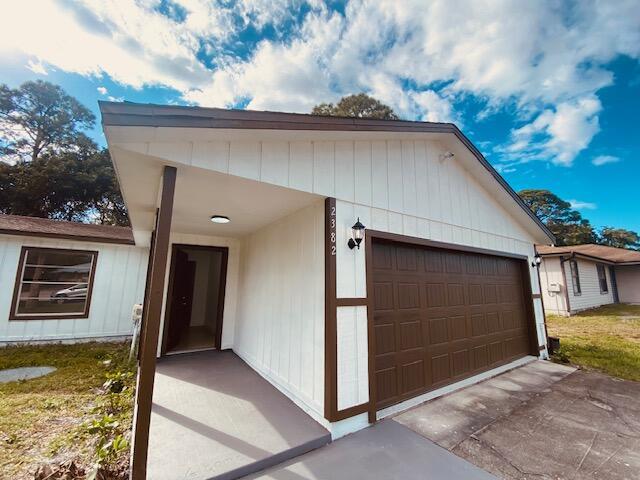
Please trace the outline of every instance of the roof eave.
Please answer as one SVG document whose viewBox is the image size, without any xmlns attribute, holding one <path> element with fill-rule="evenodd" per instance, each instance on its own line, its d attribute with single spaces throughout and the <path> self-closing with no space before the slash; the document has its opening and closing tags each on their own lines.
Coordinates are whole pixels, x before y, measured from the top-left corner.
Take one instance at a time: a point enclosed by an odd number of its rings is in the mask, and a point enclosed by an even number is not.
<svg viewBox="0 0 640 480">
<path fill-rule="evenodd" d="M 531 210 L 511 187 L 456 125 L 451 123 L 420 122 L 400 120 L 387 120 L 341 117 L 318 116 L 307 114 L 237 110 L 181 106 L 175 106 L 99 101 L 103 127 L 112 126 L 136 126 L 159 127 L 253 129 L 310 130 L 388 131 L 436 133 L 449 133 L 454 135 L 476 158 L 522 209 L 551 242 L 555 243 L 555 236 Z M 189 111 L 189 116 L 178 113 Z"/>
</svg>

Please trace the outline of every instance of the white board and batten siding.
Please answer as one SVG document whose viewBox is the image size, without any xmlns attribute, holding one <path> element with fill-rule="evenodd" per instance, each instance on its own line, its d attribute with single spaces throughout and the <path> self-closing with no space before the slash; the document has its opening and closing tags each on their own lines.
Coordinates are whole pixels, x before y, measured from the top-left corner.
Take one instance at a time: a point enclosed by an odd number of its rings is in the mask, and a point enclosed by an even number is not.
<svg viewBox="0 0 640 480">
<path fill-rule="evenodd" d="M 540 267 L 540 274 L 542 285 L 542 293 L 544 305 L 546 312 L 559 315 L 568 315 L 566 300 L 566 286 L 559 257 L 543 257 Z M 558 292 L 550 291 L 550 285 L 557 284 L 561 290 Z M 568 265 L 564 265 L 568 269 Z"/>
<path fill-rule="evenodd" d="M 148 249 L 125 245 L 8 235 L 0 235 L 0 344 L 16 342 L 43 341 L 69 341 L 85 339 L 102 339 L 131 335 L 133 326 L 131 317 L 133 305 L 143 301 L 148 257 Z M 92 296 L 88 318 L 76 319 L 16 320 L 8 321 L 22 246 L 98 251 Z"/>
<path fill-rule="evenodd" d="M 182 142 L 167 130 L 160 128 L 151 133 L 152 143 L 118 144 L 123 148 L 195 167 L 208 169 L 337 199 L 337 289 L 338 297 L 365 297 L 366 293 L 364 250 L 352 251 L 345 247 L 357 216 L 368 228 L 438 241 L 533 257 L 535 240 L 501 204 L 455 159 L 442 160 L 442 155 L 446 150 L 439 142 L 428 140 L 397 140 L 383 132 L 377 132 L 374 139 L 348 139 L 348 132 L 340 132 L 340 140 L 291 140 L 292 135 L 299 139 L 305 133 L 251 131 L 252 140 L 230 131 L 231 140 Z M 366 307 L 339 307 L 337 312 L 338 326 L 338 408 L 343 409 L 366 402 L 368 398 Z M 539 345 L 545 345 L 541 299 L 534 301 Z M 534 294 L 540 292 L 536 272 L 531 268 L 531 282 Z M 244 346 L 247 361 L 251 348 Z M 250 342 L 248 337 L 235 343 Z M 503 188 L 496 181 L 494 189 Z M 260 261 L 256 258 L 251 261 L 259 265 Z"/>
<path fill-rule="evenodd" d="M 319 422 L 324 423 L 324 243 L 324 203 L 320 201 L 291 214 L 243 238 L 238 304 L 233 350 L 244 360 Z"/>
<path fill-rule="evenodd" d="M 613 289 L 610 276 L 609 267 L 605 265 L 605 269 L 608 288 L 608 292 L 604 294 L 600 292 L 600 287 L 597 270 L 598 263 L 582 259 L 577 259 L 579 278 L 581 289 L 581 293 L 577 295 L 574 293 L 573 282 L 569 262 L 565 262 L 565 269 L 570 308 L 572 313 L 604 305 L 613 303 Z"/>
<path fill-rule="evenodd" d="M 617 281 L 619 301 L 622 303 L 640 304 L 640 265 L 630 265 L 628 266 L 619 266 L 615 267 L 615 273 Z"/>
</svg>

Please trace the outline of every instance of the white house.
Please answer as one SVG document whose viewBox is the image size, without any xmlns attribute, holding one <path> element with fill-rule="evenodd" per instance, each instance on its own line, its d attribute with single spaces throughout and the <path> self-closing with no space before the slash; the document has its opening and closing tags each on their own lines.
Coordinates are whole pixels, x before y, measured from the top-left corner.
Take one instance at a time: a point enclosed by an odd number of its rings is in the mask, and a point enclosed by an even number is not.
<svg viewBox="0 0 640 480">
<path fill-rule="evenodd" d="M 540 245 L 536 247 L 541 258 L 540 275 L 545 312 L 561 315 L 570 315 L 580 311 L 612 303 L 640 303 L 640 252 L 624 249 L 592 244 L 557 247 Z"/>
<path fill-rule="evenodd" d="M 132 306 L 143 301 L 147 261 L 149 253 L 148 247 L 135 247 L 130 228 L 83 224 L 22 216 L 0 215 L 0 344 L 41 341 L 75 341 L 95 339 L 113 339 L 132 334 Z"/>
<path fill-rule="evenodd" d="M 512 366 L 528 358 L 546 357 L 544 318 L 537 273 L 532 265 L 536 243 L 551 243 L 555 239 L 474 146 L 453 124 L 326 117 L 281 113 L 101 102 L 103 128 L 130 216 L 137 246 L 152 246 L 150 285 L 145 305 L 134 452 L 134 477 L 144 470 L 156 355 L 209 348 L 230 349 L 335 436 L 361 428 L 388 414 L 492 372 Z M 358 222 L 365 227 L 363 241 L 353 249 L 358 234 L 352 228 Z"/>
</svg>

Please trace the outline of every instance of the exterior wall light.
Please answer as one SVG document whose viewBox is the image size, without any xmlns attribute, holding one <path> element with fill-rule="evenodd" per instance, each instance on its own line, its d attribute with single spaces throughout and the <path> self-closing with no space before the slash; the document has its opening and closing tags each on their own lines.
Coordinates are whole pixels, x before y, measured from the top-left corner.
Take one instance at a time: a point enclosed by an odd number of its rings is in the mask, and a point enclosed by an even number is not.
<svg viewBox="0 0 640 480">
<path fill-rule="evenodd" d="M 534 255 L 534 259 L 531 264 L 531 266 L 535 268 L 539 268 L 541 264 L 541 258 L 539 254 Z"/>
<path fill-rule="evenodd" d="M 225 224 L 230 222 L 230 218 L 222 215 L 214 215 L 210 218 L 211 222 L 219 224 Z"/>
<path fill-rule="evenodd" d="M 350 249 L 354 249 L 356 247 L 359 249 L 362 241 L 364 237 L 365 226 L 361 223 L 358 216 L 357 222 L 352 226 L 353 237 L 349 239 L 348 244 L 347 244 Z"/>
</svg>

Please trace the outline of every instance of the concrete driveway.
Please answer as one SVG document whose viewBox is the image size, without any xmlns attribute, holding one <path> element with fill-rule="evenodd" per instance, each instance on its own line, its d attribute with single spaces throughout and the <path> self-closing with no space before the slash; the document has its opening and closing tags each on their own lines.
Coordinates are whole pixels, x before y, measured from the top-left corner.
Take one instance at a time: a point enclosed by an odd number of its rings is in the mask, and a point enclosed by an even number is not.
<svg viewBox="0 0 640 480">
<path fill-rule="evenodd" d="M 548 362 L 537 361 L 489 380 L 424 404 L 397 416 L 393 420 L 500 478 L 509 479 L 541 478 L 556 479 L 640 479 L 640 383 L 614 379 L 605 375 L 581 371 Z"/>
</svg>

